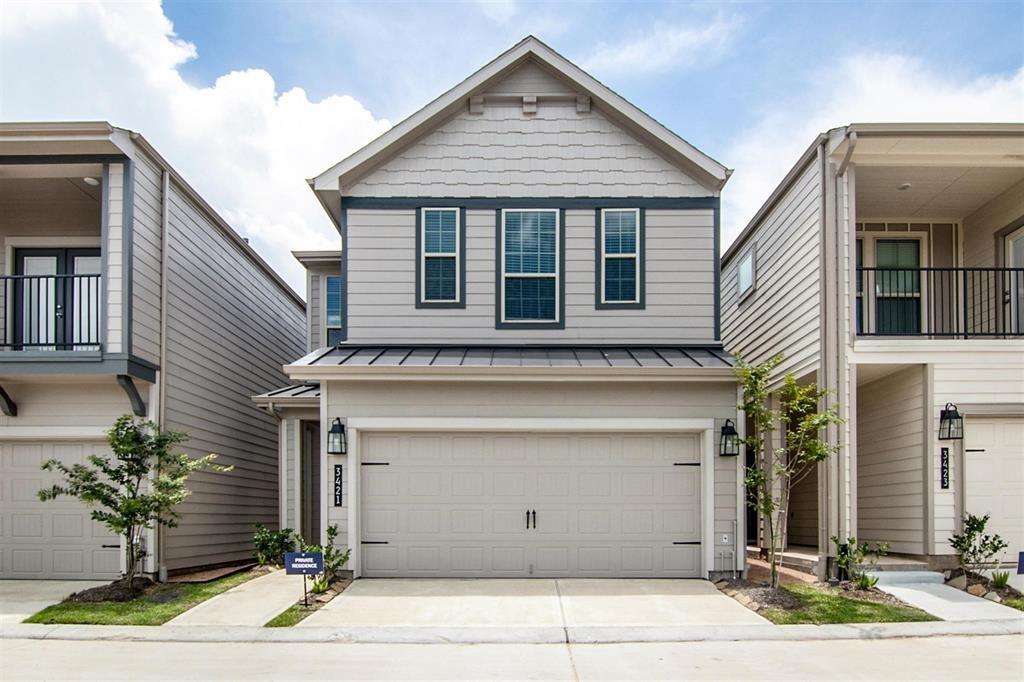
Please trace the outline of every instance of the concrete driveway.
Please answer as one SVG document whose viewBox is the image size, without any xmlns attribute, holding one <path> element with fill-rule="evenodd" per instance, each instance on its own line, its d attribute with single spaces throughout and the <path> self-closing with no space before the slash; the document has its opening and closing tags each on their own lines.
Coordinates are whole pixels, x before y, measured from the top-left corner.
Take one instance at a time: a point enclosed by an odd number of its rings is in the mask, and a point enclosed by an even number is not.
<svg viewBox="0 0 1024 682">
<path fill-rule="evenodd" d="M 107 583 L 103 581 L 22 580 L 0 580 L 0 624 L 19 623 L 27 617 L 52 604 L 60 601 L 69 594 Z"/>
<path fill-rule="evenodd" d="M 767 621 L 720 592 L 709 582 L 700 580 L 588 579 L 359 579 L 327 605 L 300 623 L 299 627 L 434 627 L 457 628 L 477 627 L 562 628 L 599 627 L 661 627 L 707 625 L 768 625 Z"/>
</svg>

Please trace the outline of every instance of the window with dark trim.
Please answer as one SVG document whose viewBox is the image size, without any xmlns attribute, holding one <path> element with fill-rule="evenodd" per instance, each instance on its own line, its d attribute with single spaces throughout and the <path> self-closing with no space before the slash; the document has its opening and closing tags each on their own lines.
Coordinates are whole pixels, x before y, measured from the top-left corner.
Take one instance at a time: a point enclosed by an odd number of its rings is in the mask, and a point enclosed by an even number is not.
<svg viewBox="0 0 1024 682">
<path fill-rule="evenodd" d="M 737 271 L 738 294 L 741 301 L 755 289 L 756 270 L 755 265 L 755 254 L 753 249 L 740 259 Z"/>
<path fill-rule="evenodd" d="M 600 209 L 598 217 L 598 277 L 597 306 L 607 308 L 642 308 L 644 291 L 643 230 L 643 214 L 641 209 Z"/>
<path fill-rule="evenodd" d="M 501 210 L 500 261 L 500 322 L 528 325 L 539 323 L 559 323 L 561 319 L 561 238 L 560 211 L 556 209 L 522 210 Z"/>
<path fill-rule="evenodd" d="M 325 323 L 326 341 L 328 346 L 335 346 L 341 343 L 344 339 L 342 316 L 343 283 L 341 276 L 326 276 L 326 290 Z"/>
<path fill-rule="evenodd" d="M 417 217 L 417 307 L 462 307 L 464 291 L 463 235 L 462 212 L 459 208 L 421 208 Z"/>
</svg>

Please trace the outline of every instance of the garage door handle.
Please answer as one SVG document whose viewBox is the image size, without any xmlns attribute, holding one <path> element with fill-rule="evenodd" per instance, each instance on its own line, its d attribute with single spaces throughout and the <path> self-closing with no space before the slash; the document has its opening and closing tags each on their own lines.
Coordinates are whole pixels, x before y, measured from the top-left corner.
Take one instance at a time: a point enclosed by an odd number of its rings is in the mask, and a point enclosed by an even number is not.
<svg viewBox="0 0 1024 682">
<path fill-rule="evenodd" d="M 969 453 L 974 452 L 986 452 L 986 450 L 984 449 L 965 449 L 965 452 Z"/>
<path fill-rule="evenodd" d="M 526 529 L 530 529 L 530 511 L 526 509 L 525 515 L 526 513 Z"/>
<path fill-rule="evenodd" d="M 104 544 L 100 546 L 102 547 L 100 548 L 107 548 L 120 549 L 120 544 Z"/>
<path fill-rule="evenodd" d="M 536 511 L 534 510 L 533 509 L 532 514 L 533 528 L 535 529 L 537 528 L 536 519 Z"/>
</svg>

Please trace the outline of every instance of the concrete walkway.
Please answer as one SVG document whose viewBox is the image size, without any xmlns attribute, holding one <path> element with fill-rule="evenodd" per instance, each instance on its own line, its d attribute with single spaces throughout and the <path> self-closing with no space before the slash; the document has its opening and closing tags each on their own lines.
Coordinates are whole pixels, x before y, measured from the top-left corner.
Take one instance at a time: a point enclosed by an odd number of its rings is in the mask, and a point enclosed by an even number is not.
<svg viewBox="0 0 1024 682">
<path fill-rule="evenodd" d="M 769 622 L 722 593 L 709 582 L 701 580 L 607 579 L 362 579 L 356 581 L 342 594 L 300 623 L 297 627 L 445 628 L 449 630 L 464 628 L 519 628 L 560 631 L 570 628 L 599 628 L 719 626 L 768 626 Z"/>
<path fill-rule="evenodd" d="M 246 582 L 198 605 L 167 622 L 163 627 L 190 626 L 261 626 L 302 598 L 302 576 L 287 575 L 283 569 Z"/>
<path fill-rule="evenodd" d="M 0 580 L 0 624 L 18 623 L 46 607 L 62 600 L 69 595 L 89 588 L 107 584 L 105 581 L 57 580 Z"/>
<path fill-rule="evenodd" d="M 922 571 L 906 571 L 904 572 L 876 572 L 872 574 L 879 578 L 877 588 L 909 604 L 946 621 L 1007 620 L 1024 620 L 1024 613 L 1008 607 L 971 595 L 964 591 L 945 585 L 942 573 Z"/>
</svg>

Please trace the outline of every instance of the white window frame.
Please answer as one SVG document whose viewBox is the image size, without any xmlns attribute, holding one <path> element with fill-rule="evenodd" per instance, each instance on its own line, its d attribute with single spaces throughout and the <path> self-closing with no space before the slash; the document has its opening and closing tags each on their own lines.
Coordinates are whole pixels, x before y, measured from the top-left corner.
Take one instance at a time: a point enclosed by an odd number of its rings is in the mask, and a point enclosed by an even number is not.
<svg viewBox="0 0 1024 682">
<path fill-rule="evenodd" d="M 601 209 L 601 270 L 600 274 L 601 286 L 601 303 L 613 305 L 618 304 L 636 304 L 640 302 L 641 275 L 640 264 L 640 208 L 628 209 L 614 208 L 616 209 Z M 635 219 L 634 227 L 635 233 L 635 250 L 633 254 L 606 254 L 606 222 L 605 218 L 608 212 L 624 213 L 629 212 L 634 213 Z M 624 299 L 609 301 L 606 294 L 606 279 L 605 274 L 607 259 L 633 259 L 635 264 L 635 275 L 636 279 L 633 299 L 628 300 Z"/>
<path fill-rule="evenodd" d="M 930 232 L 912 231 L 862 231 L 855 238 L 862 241 L 863 257 L 862 268 L 877 268 L 877 241 L 916 241 L 919 245 L 919 268 L 931 267 Z M 875 290 L 871 292 L 862 308 L 863 322 L 863 332 L 873 334 L 876 330 L 876 305 L 878 297 L 877 286 L 877 269 L 875 276 L 870 283 Z M 926 287 L 923 274 L 919 283 L 921 291 L 916 296 L 920 302 L 920 329 L 925 330 L 927 315 L 927 307 L 930 303 L 926 294 Z M 867 295 L 869 282 L 865 281 L 863 292 Z M 959 316 L 961 307 L 958 302 L 956 312 Z M 887 221 L 887 223 L 894 223 L 897 221 Z"/>
<path fill-rule="evenodd" d="M 457 303 L 461 301 L 461 246 L 462 240 L 461 209 L 454 207 L 422 207 L 420 217 L 420 285 L 419 300 L 421 304 L 429 305 L 436 304 Z M 426 262 L 428 258 L 438 258 L 436 257 L 450 258 L 455 257 L 455 297 L 451 299 L 427 299 L 426 294 L 426 283 L 427 277 Z M 426 218 L 427 212 L 446 211 L 454 212 L 456 225 L 454 251 L 446 252 L 426 253 Z"/>
<path fill-rule="evenodd" d="M 738 298 L 741 303 L 756 290 L 757 269 L 756 260 L 756 249 L 752 248 L 740 258 L 737 267 L 737 280 Z M 749 260 L 750 264 L 750 283 L 745 289 L 741 289 L 742 281 L 741 282 L 743 266 Z"/>
<path fill-rule="evenodd" d="M 544 209 L 516 208 L 516 209 L 501 209 L 501 240 L 499 253 L 501 273 L 500 286 L 501 323 L 506 324 L 525 325 L 538 324 L 543 325 L 560 323 L 562 315 L 561 304 L 561 234 L 560 209 Z M 506 273 L 506 258 L 505 248 L 506 240 L 506 216 L 510 213 L 543 212 L 552 213 L 555 218 L 555 274 L 547 273 Z M 506 282 L 509 277 L 520 278 L 550 278 L 554 277 L 555 283 L 554 291 L 555 297 L 554 305 L 555 315 L 553 319 L 524 320 L 520 319 L 512 320 L 506 319 Z"/>
</svg>

